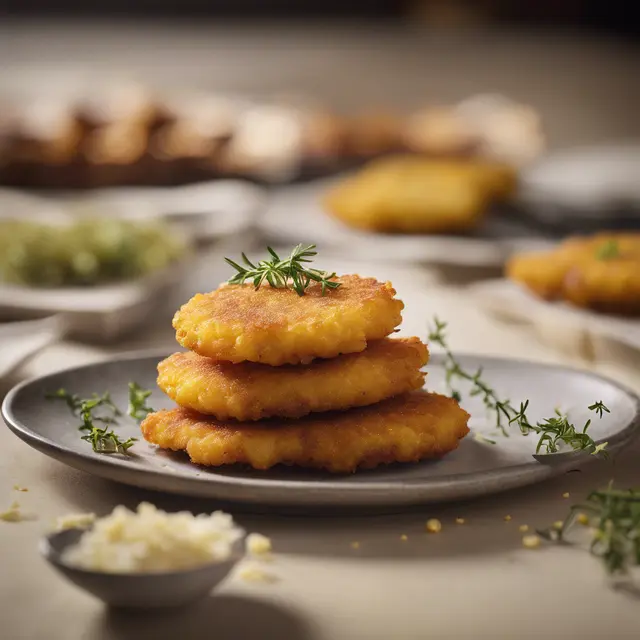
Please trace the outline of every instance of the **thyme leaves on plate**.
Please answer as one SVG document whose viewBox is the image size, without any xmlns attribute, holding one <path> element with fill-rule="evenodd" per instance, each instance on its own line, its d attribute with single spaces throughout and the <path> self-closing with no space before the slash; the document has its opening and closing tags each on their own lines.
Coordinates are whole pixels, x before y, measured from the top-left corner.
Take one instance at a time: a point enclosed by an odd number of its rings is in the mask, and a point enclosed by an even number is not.
<svg viewBox="0 0 640 640">
<path fill-rule="evenodd" d="M 559 446 L 563 443 L 575 450 L 582 450 L 594 455 L 601 454 L 606 455 L 606 443 L 597 444 L 587 432 L 592 420 L 588 420 L 580 429 L 569 420 L 568 416 L 557 410 L 554 416 L 535 423 L 530 421 L 527 415 L 529 400 L 522 402 L 517 410 L 508 398 L 502 399 L 484 377 L 482 367 L 474 372 L 466 371 L 447 345 L 446 333 L 447 323 L 435 317 L 433 324 L 429 329 L 428 340 L 441 347 L 445 356 L 445 380 L 451 396 L 458 401 L 462 401 L 462 394 L 454 385 L 454 381 L 466 381 L 471 384 L 469 396 L 479 396 L 487 409 L 494 416 L 496 428 L 505 436 L 509 436 L 508 427 L 514 423 L 522 434 L 536 433 L 539 437 L 536 449 L 538 454 L 544 446 L 545 453 L 555 453 L 559 451 Z M 601 400 L 587 407 L 601 418 L 603 414 L 610 412 Z"/>
<path fill-rule="evenodd" d="M 82 398 L 77 394 L 70 393 L 66 389 L 62 388 L 46 395 L 46 399 L 64 401 L 74 416 L 80 417 L 81 423 L 78 428 L 83 434 L 80 439 L 91 444 L 93 451 L 97 453 L 115 453 L 126 454 L 137 440 L 136 438 L 121 439 L 118 435 L 110 426 L 118 424 L 118 418 L 122 416 L 122 412 L 114 403 L 108 391 L 100 395 L 94 393 L 90 398 Z M 129 382 L 129 415 L 140 422 L 152 410 L 147 404 L 147 399 L 152 392 L 144 389 L 134 382 Z"/>
</svg>

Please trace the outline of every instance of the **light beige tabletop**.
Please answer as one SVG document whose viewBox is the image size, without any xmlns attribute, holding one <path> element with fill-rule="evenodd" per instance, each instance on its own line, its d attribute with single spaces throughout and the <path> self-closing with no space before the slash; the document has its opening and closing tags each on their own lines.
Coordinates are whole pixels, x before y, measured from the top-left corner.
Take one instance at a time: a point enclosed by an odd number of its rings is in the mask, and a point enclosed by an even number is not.
<svg viewBox="0 0 640 640">
<path fill-rule="evenodd" d="M 327 517 L 283 517 L 232 512 L 244 527 L 272 536 L 277 558 L 266 569 L 276 580 L 268 584 L 249 584 L 234 575 L 210 599 L 190 611 L 137 615 L 113 613 L 54 574 L 37 554 L 37 542 L 54 517 L 68 512 L 95 511 L 101 515 L 121 503 L 133 506 L 145 498 L 165 508 L 215 509 L 216 504 L 154 494 L 114 484 L 68 468 L 30 449 L 5 429 L 0 430 L 0 506 L 17 499 L 38 519 L 16 524 L 0 523 L 0 638 L 38 640 L 181 638 L 316 640 L 389 640 L 501 638 L 637 638 L 640 620 L 638 600 L 611 588 L 599 563 L 585 552 L 560 548 L 523 549 L 518 525 L 544 526 L 564 516 L 569 504 L 614 477 L 621 486 L 640 485 L 639 443 L 611 464 L 594 463 L 590 469 L 533 487 L 477 501 L 381 516 Z M 303 91 L 347 109 L 375 103 L 408 108 L 434 100 L 453 101 L 479 91 L 498 90 L 535 105 L 542 113 L 552 146 L 594 143 L 638 135 L 638 57 L 624 44 L 574 35 L 495 32 L 443 36 L 436 34 L 357 28 L 301 30 L 287 25 L 272 31 L 204 25 L 180 29 L 114 25 L 61 27 L 0 23 L 0 79 L 4 90 L 54 89 L 81 79 L 100 81 L 126 73 L 155 84 L 194 86 L 232 91 Z M 589 367 L 640 390 L 638 359 L 616 345 L 594 345 L 595 362 L 587 362 L 542 344 L 524 327 L 500 324 L 484 315 L 470 297 L 450 286 L 435 272 L 408 272 L 381 264 L 344 266 L 393 281 L 406 304 L 404 333 L 425 336 L 427 320 L 435 313 L 449 321 L 453 349 Z M 126 348 L 173 346 L 168 317 L 163 327 L 150 327 L 144 336 L 106 349 L 67 343 L 53 345 L 16 373 L 15 380 L 106 357 Z M 428 517 L 440 517 L 444 530 L 438 535 L 426 535 L 423 524 Z M 27 493 L 14 492 L 14 483 L 30 488 Z M 466 525 L 454 525 L 455 517 L 464 517 Z M 204 285 L 194 282 L 189 293 Z"/>
<path fill-rule="evenodd" d="M 4 429 L 0 431 L 0 502 L 8 505 L 15 498 L 38 519 L 19 523 L 0 523 L 2 578 L 0 582 L 0 615 L 3 639 L 71 640 L 78 638 L 280 638 L 290 640 L 461 638 L 636 638 L 640 614 L 637 600 L 611 587 L 599 562 L 584 551 L 549 547 L 533 550 L 523 548 L 518 526 L 543 527 L 565 516 L 569 503 L 580 500 L 589 489 L 604 485 L 613 476 L 621 486 L 639 485 L 638 444 L 612 463 L 597 462 L 587 469 L 540 485 L 476 501 L 425 508 L 389 515 L 357 515 L 346 517 L 257 515 L 225 505 L 245 528 L 271 536 L 277 556 L 263 569 L 274 580 L 264 584 L 246 583 L 235 573 L 205 602 L 190 610 L 139 615 L 109 612 L 99 603 L 58 577 L 37 554 L 37 541 L 56 516 L 69 512 L 107 512 L 120 502 L 133 507 L 143 499 L 169 509 L 214 510 L 214 503 L 152 493 L 107 482 L 69 468 L 34 451 Z M 435 313 L 449 321 L 453 349 L 504 355 L 594 368 L 640 390 L 637 362 L 630 357 L 590 365 L 543 346 L 523 328 L 498 323 L 486 317 L 463 293 L 443 284 L 436 272 L 339 260 L 334 264 L 339 271 L 355 271 L 391 279 L 406 305 L 403 333 L 425 335 L 425 323 Z M 101 358 L 125 345 L 97 348 L 64 343 L 52 346 L 24 366 L 17 379 Z M 166 325 L 125 346 L 173 346 L 171 329 Z M 424 523 L 430 517 L 440 518 L 444 528 L 439 535 L 425 534 Z M 26 494 L 11 490 L 15 482 L 30 489 Z M 455 525 L 455 517 L 464 517 L 466 525 Z M 205 286 L 195 279 L 187 288 Z"/>
</svg>

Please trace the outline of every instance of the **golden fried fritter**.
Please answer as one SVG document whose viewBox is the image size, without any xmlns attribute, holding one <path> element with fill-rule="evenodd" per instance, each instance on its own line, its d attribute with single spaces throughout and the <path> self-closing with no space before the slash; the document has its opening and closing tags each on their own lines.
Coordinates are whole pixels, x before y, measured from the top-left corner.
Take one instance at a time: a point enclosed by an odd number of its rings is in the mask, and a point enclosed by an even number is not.
<svg viewBox="0 0 640 640">
<path fill-rule="evenodd" d="M 564 300 L 578 306 L 599 311 L 631 315 L 640 314 L 640 234 L 626 233 L 602 233 L 589 237 L 568 239 L 552 251 L 516 256 L 509 261 L 506 272 L 509 278 L 523 285 L 537 295 L 548 300 Z"/>
<path fill-rule="evenodd" d="M 515 174 L 507 166 L 477 161 L 440 161 L 408 156 L 400 156 L 374 162 L 363 170 L 340 184 L 326 195 L 323 204 L 328 213 L 346 224 L 361 229 L 387 232 L 424 233 L 440 233 L 466 231 L 476 226 L 491 201 L 509 195 L 515 187 Z"/>
<path fill-rule="evenodd" d="M 309 363 L 315 358 L 331 358 L 344 353 L 358 352 L 365 349 L 368 341 L 380 339 L 390 334 L 401 321 L 402 302 L 394 298 L 395 292 L 390 283 L 381 283 L 372 278 L 362 278 L 356 275 L 347 275 L 336 278 L 343 285 L 322 295 L 320 285 L 314 282 L 301 297 L 292 289 L 277 289 L 265 284 L 256 291 L 252 284 L 238 285 L 223 285 L 215 291 L 205 294 L 197 294 L 176 313 L 173 322 L 178 342 L 183 346 L 201 355 L 218 360 L 236 363 L 247 361 L 277 366 L 285 364 Z"/>
<path fill-rule="evenodd" d="M 457 448 L 459 442 L 468 432 L 468 414 L 451 398 L 422 391 L 415 391 L 377 404 L 341 412 L 314 414 L 295 421 L 279 420 L 245 423 L 222 422 L 182 408 L 151 413 L 141 424 L 142 434 L 147 441 L 163 448 L 177 451 L 184 450 L 195 464 L 216 466 L 241 463 L 263 470 L 279 464 L 325 469 L 335 473 L 345 473 L 395 462 L 416 462 L 423 459 L 440 457 Z"/>
<path fill-rule="evenodd" d="M 271 417 L 297 418 L 313 412 L 340 410 L 372 404 L 396 395 L 421 388 L 426 375 L 420 370 L 428 361 L 428 348 L 417 338 L 397 339 L 387 338 L 370 343 L 364 351 L 326 360 L 320 360 L 308 365 L 287 365 L 276 367 L 249 362 L 236 364 L 218 362 L 192 353 L 177 353 L 158 364 L 158 386 L 179 405 L 220 419 L 255 420 Z"/>
</svg>

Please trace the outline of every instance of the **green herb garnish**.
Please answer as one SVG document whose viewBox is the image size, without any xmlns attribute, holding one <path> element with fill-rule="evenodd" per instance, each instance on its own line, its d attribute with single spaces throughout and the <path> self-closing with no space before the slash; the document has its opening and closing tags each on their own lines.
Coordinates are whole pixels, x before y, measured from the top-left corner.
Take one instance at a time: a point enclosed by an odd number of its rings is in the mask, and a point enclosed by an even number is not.
<svg viewBox="0 0 640 640">
<path fill-rule="evenodd" d="M 139 422 L 143 420 L 149 413 L 154 412 L 152 408 L 148 406 L 147 399 L 152 394 L 151 390 L 146 390 L 142 388 L 135 382 L 129 382 L 128 388 L 129 390 L 129 394 L 128 415 Z"/>
<path fill-rule="evenodd" d="M 500 400 L 493 389 L 482 379 L 483 369 L 479 368 L 474 374 L 465 371 L 452 353 L 447 344 L 445 331 L 448 324 L 434 317 L 434 326 L 429 330 L 428 340 L 437 344 L 445 351 L 445 369 L 446 383 L 452 398 L 460 402 L 462 398 L 461 393 L 453 388 L 452 381 L 456 378 L 471 382 L 472 386 L 470 396 L 480 396 L 486 408 L 491 412 L 495 412 L 496 426 L 504 436 L 510 436 L 506 428 L 510 423 L 513 413 L 509 400 Z"/>
<path fill-rule="evenodd" d="M 81 419 L 83 423 L 77 428 L 84 433 L 81 439 L 92 444 L 93 452 L 102 453 L 126 453 L 137 439 L 132 437 L 124 441 L 112 430 L 108 431 L 108 425 L 117 424 L 117 418 L 123 414 L 113 402 L 108 391 L 101 395 L 93 394 L 91 398 L 82 399 L 76 394 L 72 394 L 63 389 L 59 389 L 52 393 L 46 394 L 47 399 L 63 400 L 67 405 L 73 414 Z M 100 415 L 95 414 L 101 407 L 103 410 Z M 95 423 L 101 423 L 106 426 L 99 426 Z"/>
<path fill-rule="evenodd" d="M 271 247 L 266 247 L 272 260 L 262 260 L 255 264 L 250 261 L 246 255 L 242 252 L 242 260 L 246 266 L 241 265 L 228 258 L 224 258 L 228 264 L 239 272 L 227 282 L 231 284 L 243 284 L 248 280 L 252 281 L 256 290 L 267 281 L 273 288 L 291 288 L 300 296 L 304 295 L 307 288 L 314 282 L 321 283 L 321 295 L 325 294 L 327 289 L 337 289 L 342 284 L 335 281 L 336 273 L 331 273 L 315 269 L 306 268 L 305 264 L 312 262 L 311 258 L 317 255 L 316 245 L 303 246 L 298 244 L 293 250 L 288 258 L 282 260 Z"/>
<path fill-rule="evenodd" d="M 608 260 L 616 258 L 620 256 L 620 249 L 618 241 L 611 239 L 604 243 L 597 249 L 596 254 L 597 259 L 602 260 Z"/>
<path fill-rule="evenodd" d="M 437 344 L 443 349 L 445 356 L 445 380 L 452 398 L 461 401 L 462 393 L 453 387 L 453 379 L 465 380 L 471 383 L 470 396 L 480 396 L 487 410 L 495 415 L 496 427 L 504 436 L 508 436 L 507 427 L 512 424 L 518 425 L 523 436 L 533 432 L 539 435 L 536 454 L 545 446 L 546 453 L 558 452 L 560 443 L 564 443 L 576 450 L 584 450 L 594 455 L 605 452 L 606 443 L 597 445 L 587 432 L 592 420 L 588 420 L 580 432 L 558 409 L 555 416 L 536 423 L 531 423 L 526 414 L 529 404 L 528 400 L 520 404 L 518 411 L 508 399 L 500 399 L 494 390 L 482 377 L 483 371 L 481 367 L 474 373 L 466 372 L 448 347 L 445 332 L 447 324 L 436 317 L 429 331 L 428 340 Z M 604 412 L 609 413 L 609 409 L 600 401 L 587 407 L 601 418 Z"/>
<path fill-rule="evenodd" d="M 594 491 L 589 495 L 584 503 L 572 506 L 569 515 L 565 520 L 561 529 L 551 528 L 537 532 L 549 541 L 571 544 L 567 538 L 568 534 L 576 529 L 577 524 L 587 524 L 591 527 L 592 535 L 590 543 L 590 552 L 601 559 L 610 574 L 627 572 L 630 566 L 640 564 L 640 489 L 618 490 L 611 483 L 606 489 Z"/>
</svg>

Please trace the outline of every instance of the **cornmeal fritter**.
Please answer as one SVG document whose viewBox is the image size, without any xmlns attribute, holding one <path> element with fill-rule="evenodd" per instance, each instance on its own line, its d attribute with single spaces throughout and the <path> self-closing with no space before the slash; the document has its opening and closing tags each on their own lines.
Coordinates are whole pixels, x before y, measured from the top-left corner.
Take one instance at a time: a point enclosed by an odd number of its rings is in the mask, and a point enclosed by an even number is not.
<svg viewBox="0 0 640 640">
<path fill-rule="evenodd" d="M 523 285 L 537 295 L 547 300 L 564 300 L 578 306 L 604 312 L 632 315 L 640 315 L 640 234 L 626 233 L 603 233 L 583 238 L 571 238 L 552 251 L 516 256 L 509 261 L 506 273 L 510 279 Z"/>
<path fill-rule="evenodd" d="M 335 473 L 348 473 L 360 468 L 369 468 L 396 462 L 415 462 L 429 458 L 439 458 L 458 447 L 459 442 L 469 431 L 467 424 L 469 415 L 451 398 L 422 391 L 415 391 L 374 405 L 338 412 L 313 414 L 295 421 L 279 420 L 244 423 L 223 422 L 183 408 L 159 411 L 151 414 L 141 423 L 142 434 L 147 441 L 165 449 L 186 451 L 193 463 L 214 466 L 234 464 L 247 464 L 262 471 L 279 464 L 323 469 Z"/>
<path fill-rule="evenodd" d="M 401 323 L 402 302 L 394 298 L 396 292 L 389 282 L 383 284 L 372 278 L 362 278 L 356 275 L 347 275 L 336 278 L 342 285 L 322 296 L 320 284 L 315 283 L 307 288 L 304 296 L 299 296 L 294 290 L 274 288 L 265 283 L 256 291 L 252 284 L 236 285 L 224 285 L 210 293 L 196 295 L 175 314 L 173 322 L 178 342 L 183 346 L 201 355 L 222 361 L 237 363 L 247 361 L 273 365 L 309 363 L 316 358 L 331 358 L 342 354 L 364 351 L 368 341 L 380 339 L 390 334 Z"/>
<path fill-rule="evenodd" d="M 490 201 L 510 195 L 515 186 L 515 173 L 509 168 L 500 164 L 465 161 L 441 161 L 412 157 L 397 157 L 375 162 L 340 184 L 327 194 L 323 203 L 326 211 L 346 224 L 361 229 L 386 232 L 421 233 L 440 233 L 465 231 L 473 228 L 480 222 Z"/>
<path fill-rule="evenodd" d="M 271 417 L 297 418 L 313 412 L 340 410 L 372 404 L 399 394 L 423 387 L 425 375 L 420 369 L 428 362 L 428 349 L 418 338 L 396 339 L 386 338 L 370 344 L 364 351 L 326 360 L 320 360 L 308 365 L 287 365 L 276 367 L 248 362 L 236 364 L 217 362 L 193 353 L 177 353 L 158 364 L 158 386 L 179 405 L 220 419 L 255 420 Z"/>
</svg>

